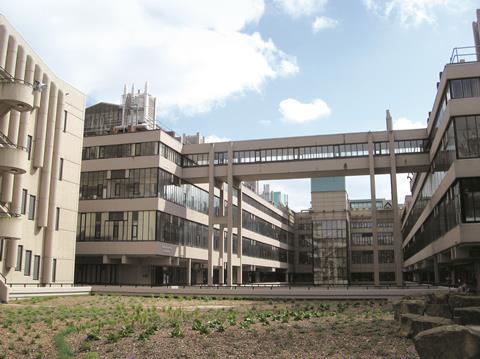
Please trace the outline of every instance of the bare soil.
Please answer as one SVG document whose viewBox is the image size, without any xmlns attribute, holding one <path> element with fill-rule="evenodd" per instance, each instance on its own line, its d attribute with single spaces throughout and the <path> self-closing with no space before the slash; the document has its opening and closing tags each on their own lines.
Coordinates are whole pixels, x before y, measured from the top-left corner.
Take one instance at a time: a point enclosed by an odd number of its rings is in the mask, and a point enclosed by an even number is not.
<svg viewBox="0 0 480 359">
<path fill-rule="evenodd" d="M 411 341 L 398 335 L 399 324 L 394 321 L 390 303 L 382 301 L 320 301 L 244 300 L 240 298 L 223 298 L 170 296 L 161 298 L 93 295 L 95 296 L 38 298 L 0 305 L 0 358 L 163 358 L 419 358 Z"/>
</svg>

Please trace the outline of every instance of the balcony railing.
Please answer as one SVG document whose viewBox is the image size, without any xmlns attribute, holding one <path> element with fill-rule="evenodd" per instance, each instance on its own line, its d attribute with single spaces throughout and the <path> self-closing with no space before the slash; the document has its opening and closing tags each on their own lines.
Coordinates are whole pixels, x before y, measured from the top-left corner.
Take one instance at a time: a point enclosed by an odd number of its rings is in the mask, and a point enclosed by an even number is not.
<svg viewBox="0 0 480 359">
<path fill-rule="evenodd" d="M 467 47 L 455 47 L 452 52 L 452 54 L 450 58 L 450 64 L 459 63 L 471 62 L 475 62 L 480 61 L 480 46 L 469 46 Z"/>
</svg>

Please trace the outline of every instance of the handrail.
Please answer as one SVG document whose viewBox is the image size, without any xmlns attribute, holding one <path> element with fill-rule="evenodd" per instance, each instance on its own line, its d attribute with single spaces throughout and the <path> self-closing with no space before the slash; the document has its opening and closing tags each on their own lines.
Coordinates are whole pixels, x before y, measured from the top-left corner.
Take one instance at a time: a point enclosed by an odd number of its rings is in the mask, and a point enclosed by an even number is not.
<svg viewBox="0 0 480 359">
<path fill-rule="evenodd" d="M 4 285 L 7 285 L 7 280 L 5 276 L 0 272 L 0 277 L 4 280 L 2 281 L 6 284 Z"/>
<path fill-rule="evenodd" d="M 451 57 L 450 58 L 450 64 L 468 62 L 476 62 L 480 61 L 480 46 L 465 46 L 461 47 L 457 47 L 453 48 Z M 468 60 L 472 58 L 472 57 L 476 58 L 474 60 L 466 61 Z"/>
<path fill-rule="evenodd" d="M 15 148 L 28 152 L 28 150 L 26 147 L 17 145 L 12 142 L 5 134 L 0 131 L 0 147 L 4 147 Z M 1 83 L 1 79 L 0 81 Z"/>
</svg>

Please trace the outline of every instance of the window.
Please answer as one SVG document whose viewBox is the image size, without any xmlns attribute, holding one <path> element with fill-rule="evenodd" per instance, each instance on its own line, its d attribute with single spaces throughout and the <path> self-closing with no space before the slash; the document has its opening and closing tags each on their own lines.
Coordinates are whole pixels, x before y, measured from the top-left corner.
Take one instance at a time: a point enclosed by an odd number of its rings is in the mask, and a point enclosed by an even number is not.
<svg viewBox="0 0 480 359">
<path fill-rule="evenodd" d="M 36 196 L 32 195 L 30 195 L 29 200 L 29 206 L 28 219 L 30 220 L 34 220 L 35 218 L 35 212 L 36 200 Z"/>
<path fill-rule="evenodd" d="M 26 189 L 22 189 L 21 209 L 21 214 L 26 214 L 26 209 L 27 199 L 28 191 Z"/>
<path fill-rule="evenodd" d="M 31 265 L 32 255 L 32 251 L 28 250 L 26 250 L 25 255 L 25 260 L 24 275 L 26 276 L 30 276 L 31 272 Z"/>
<path fill-rule="evenodd" d="M 60 214 L 60 207 L 56 207 L 56 211 L 55 226 L 55 230 L 57 231 L 59 230 Z"/>
<path fill-rule="evenodd" d="M 32 159 L 31 158 L 32 141 L 32 136 L 28 135 L 27 138 L 27 144 L 28 160 Z"/>
<path fill-rule="evenodd" d="M 352 264 L 372 264 L 373 262 L 373 251 L 352 251 Z"/>
<path fill-rule="evenodd" d="M 33 274 L 33 278 L 34 280 L 38 280 L 39 279 L 40 265 L 40 256 L 36 255 L 35 254 L 34 259 Z"/>
<path fill-rule="evenodd" d="M 381 282 L 394 282 L 395 280 L 395 272 L 380 272 L 379 274 L 379 278 Z"/>
<path fill-rule="evenodd" d="M 2 261 L 3 255 L 4 239 L 2 239 L 4 238 L 0 239 L 0 261 Z"/>
<path fill-rule="evenodd" d="M 17 271 L 21 271 L 22 266 L 23 252 L 23 247 L 22 245 L 18 245 L 17 256 L 16 268 L 14 269 Z"/>
<path fill-rule="evenodd" d="M 392 250 L 380 250 L 378 253 L 378 255 L 379 263 L 384 264 L 390 263 L 394 263 L 394 251 Z"/>
<path fill-rule="evenodd" d="M 67 130 L 67 120 L 68 116 L 67 115 L 68 113 L 65 109 L 64 111 L 64 117 L 63 132 L 66 132 Z"/>
<path fill-rule="evenodd" d="M 58 178 L 59 180 L 63 180 L 63 173 L 64 159 L 62 158 L 60 158 L 59 169 L 59 173 Z"/>
<path fill-rule="evenodd" d="M 56 274 L 57 260 L 55 259 L 53 259 L 52 264 L 52 282 L 56 282 Z"/>
</svg>

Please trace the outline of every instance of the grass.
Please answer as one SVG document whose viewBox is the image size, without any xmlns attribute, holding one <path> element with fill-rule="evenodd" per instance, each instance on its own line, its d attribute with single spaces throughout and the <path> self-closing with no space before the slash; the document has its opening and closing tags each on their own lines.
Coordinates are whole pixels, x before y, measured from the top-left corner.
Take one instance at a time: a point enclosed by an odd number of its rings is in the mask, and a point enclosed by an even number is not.
<svg viewBox="0 0 480 359">
<path fill-rule="evenodd" d="M 45 298 L 28 300 L 0 306 L 0 352 L 4 357 L 65 358 L 136 357 L 182 357 L 189 358 L 208 357 L 262 357 L 288 358 L 294 356 L 307 357 L 346 357 L 373 358 L 394 357 L 417 358 L 411 342 L 398 336 L 398 324 L 394 320 L 388 303 L 377 301 L 335 301 L 254 300 L 239 298 L 215 298 L 204 296 L 191 296 L 133 297 L 109 295 L 94 295 L 85 297 Z"/>
</svg>

